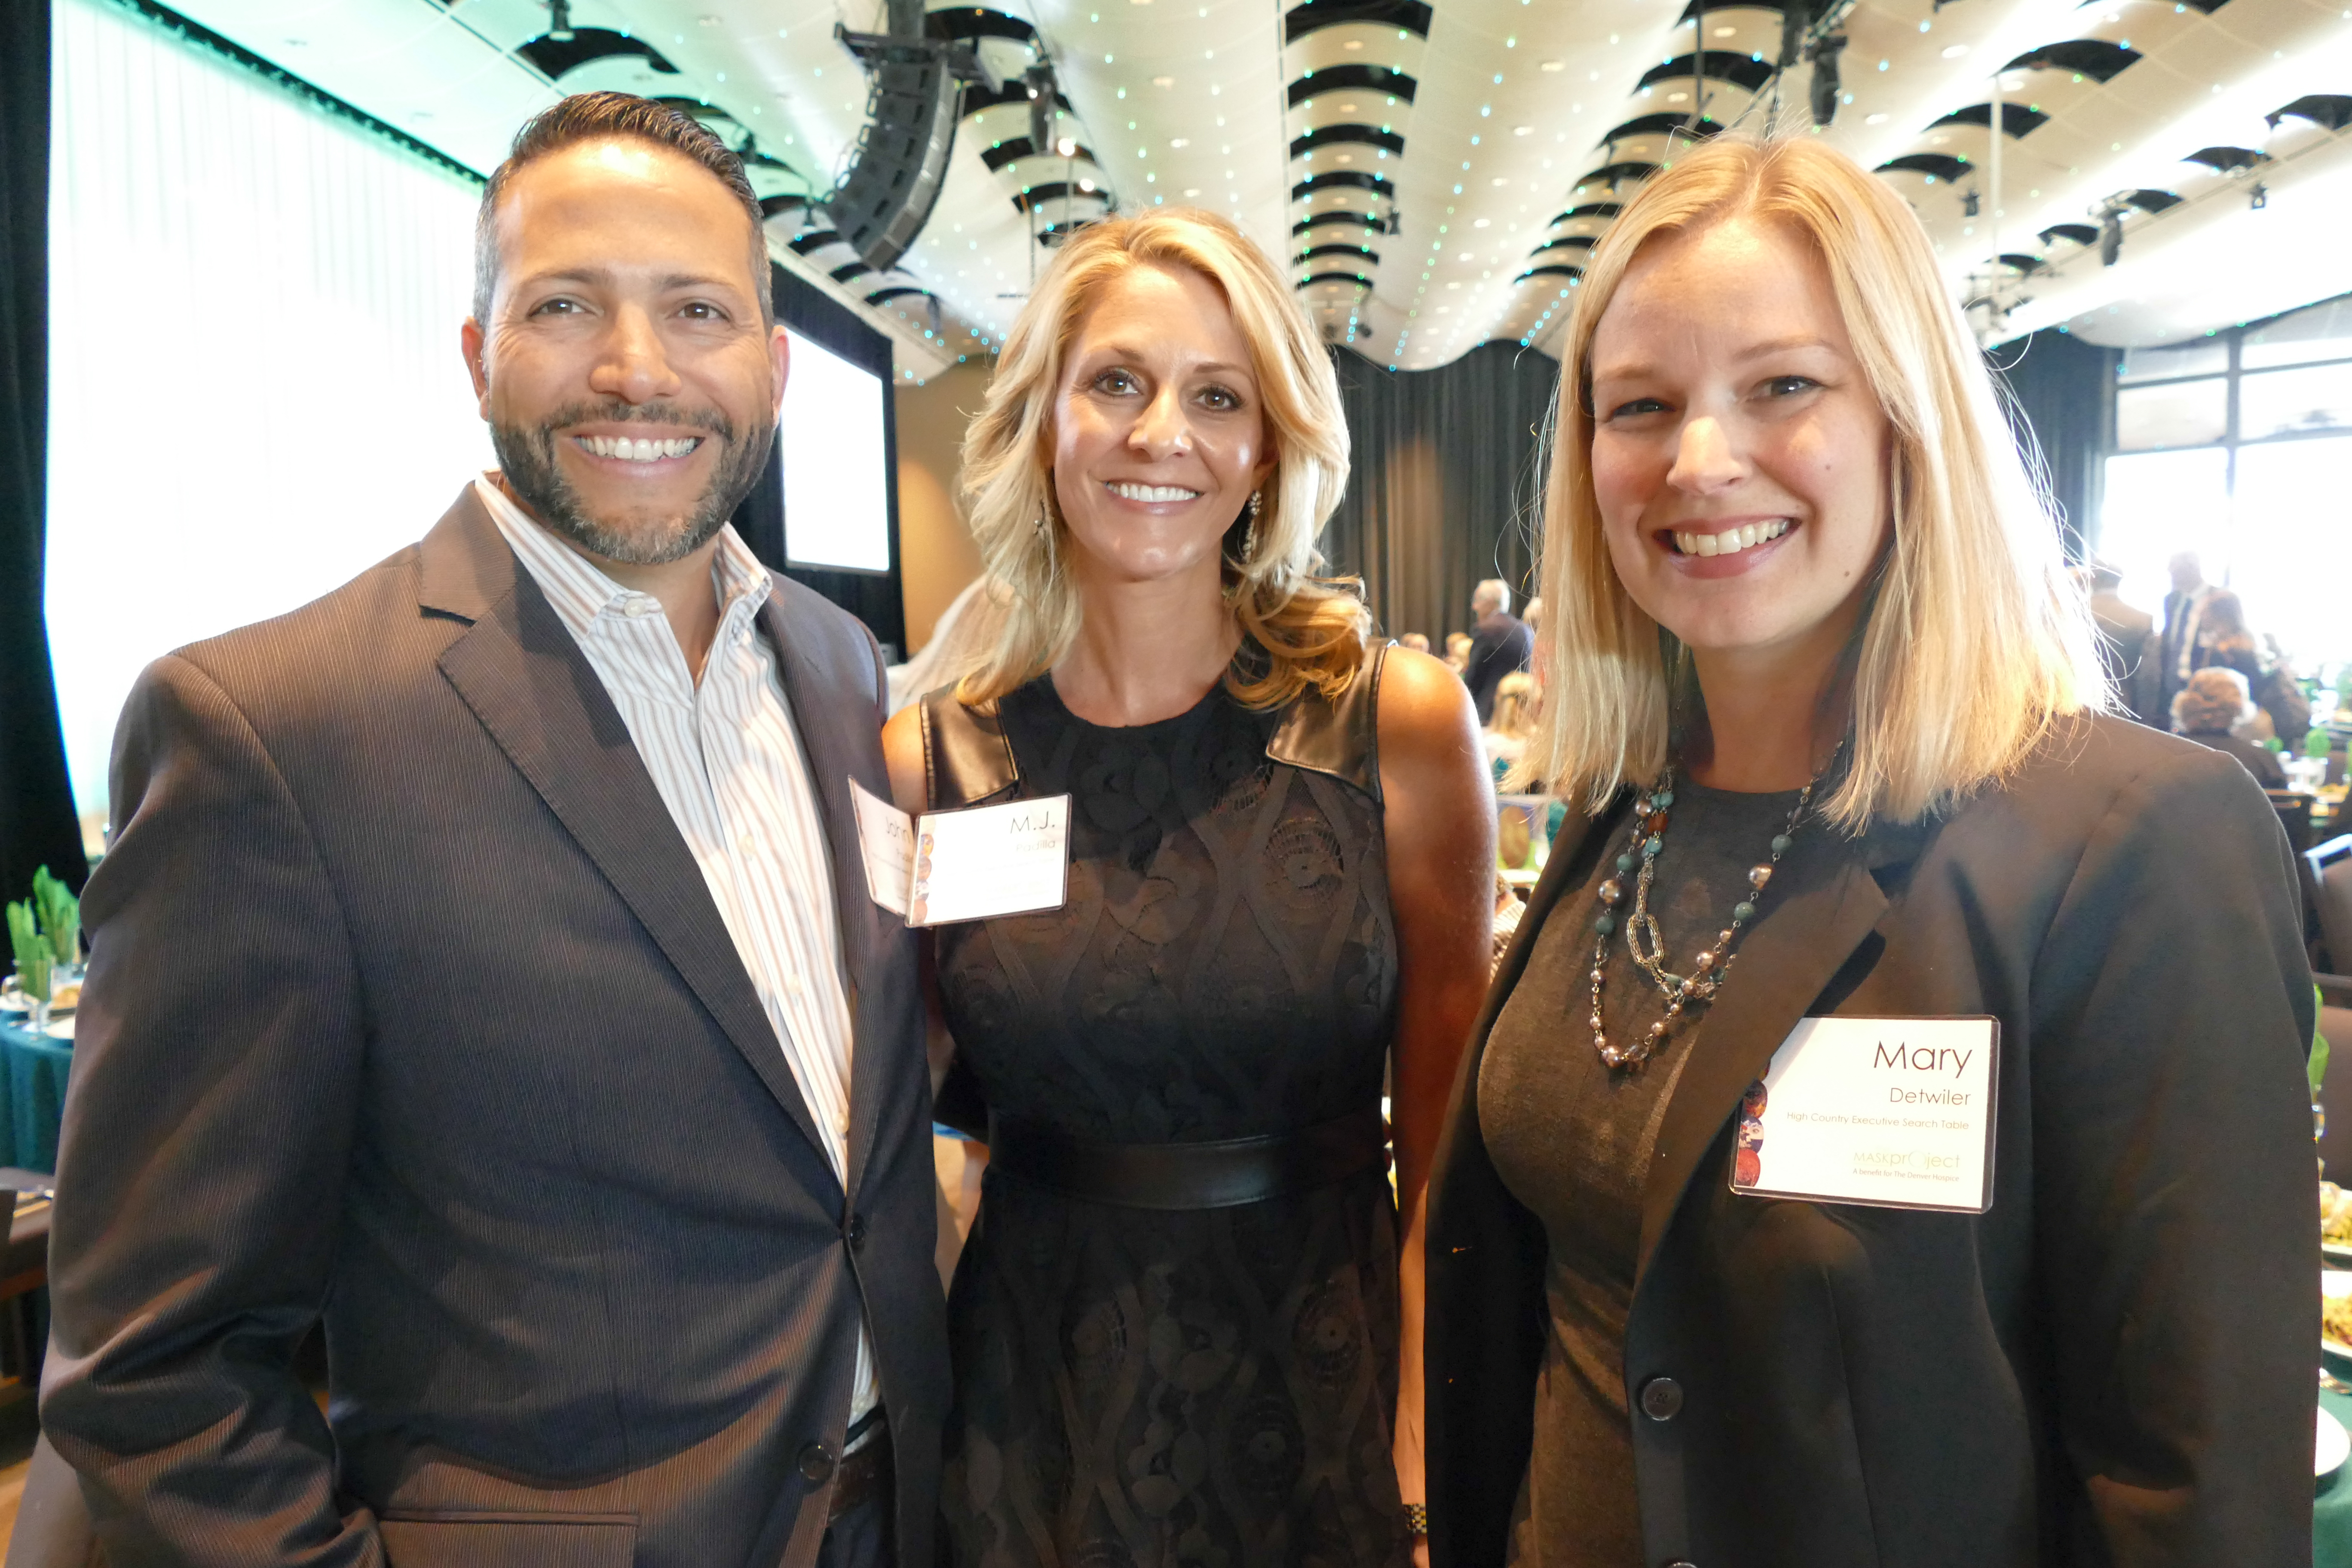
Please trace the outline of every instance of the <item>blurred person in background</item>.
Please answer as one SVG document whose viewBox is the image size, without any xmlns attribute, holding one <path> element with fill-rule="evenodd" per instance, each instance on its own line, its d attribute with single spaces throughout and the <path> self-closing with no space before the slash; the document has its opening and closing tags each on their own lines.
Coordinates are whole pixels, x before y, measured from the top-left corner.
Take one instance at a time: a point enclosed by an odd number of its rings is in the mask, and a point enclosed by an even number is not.
<svg viewBox="0 0 2352 1568">
<path fill-rule="evenodd" d="M 1985 1568 L 2309 1562 L 2317 1248 L 2306 1052 L 2315 1010 L 2288 853 L 2274 814 L 2242 767 L 2179 739 L 2111 717 L 2088 615 L 1928 238 L 1900 194 L 1822 142 L 1717 140 L 1687 150 L 1638 194 L 1594 251 L 1566 332 L 1541 553 L 1553 677 L 1527 766 L 1573 803 L 1462 1065 L 1431 1199 L 1430 1510 L 1437 1568 L 1627 1568 L 1673 1563 Z M 1928 1102 L 1960 1152 L 1932 1153 L 1927 1131 L 1856 1132 L 1852 1116 Z M 1968 1042 L 1924 1075 L 1902 1047 L 1930 1027 Z"/>
<path fill-rule="evenodd" d="M 1478 584 L 1470 605 L 1476 618 L 1464 675 L 1482 725 L 1491 718 L 1496 686 L 1506 675 L 1527 668 L 1532 656 L 1533 637 L 1526 623 L 1509 614 L 1510 591 L 1503 582 L 1493 578 Z"/>
<path fill-rule="evenodd" d="M 1456 632 L 1448 634 L 1445 638 L 1447 650 L 1444 662 L 1459 677 L 1465 676 L 1473 647 L 1473 639 L 1469 634 Z"/>
<path fill-rule="evenodd" d="M 2175 696 L 2172 706 L 2173 729 L 2186 738 L 2236 757 L 2265 789 L 2285 789 L 2287 781 L 2280 757 L 2265 746 L 2232 732 L 2256 714 L 2244 676 L 2236 669 L 2216 666 L 2195 671 L 2186 687 Z"/>
<path fill-rule="evenodd" d="M 949 1304 L 956 1373 L 941 1504 L 950 1561 L 965 1568 L 1314 1561 L 1400 1568 L 1423 1546 L 1407 1526 L 1422 1503 L 1422 1197 L 1446 1090 L 1488 973 L 1496 816 L 1465 688 L 1425 654 L 1376 642 L 1352 585 L 1318 577 L 1315 543 L 1347 481 L 1349 444 L 1331 361 L 1279 269 L 1223 217 L 1169 210 L 1085 227 L 1060 248 L 1011 331 L 964 452 L 969 513 L 989 576 L 1010 589 L 1003 633 L 978 669 L 893 719 L 884 740 L 898 804 L 908 812 L 1068 796 L 1067 899 L 1060 908 L 943 926 L 926 938 L 955 1065 L 940 1114 L 986 1137 L 989 1168 Z M 1384 1068 L 1393 1087 L 1394 1196 L 1381 1116 Z"/>
<path fill-rule="evenodd" d="M 1399 646 L 1424 654 L 1430 653 L 1431 647 L 1429 638 L 1424 633 L 1410 632 L 1404 634 L 1397 639 Z"/>
<path fill-rule="evenodd" d="M 2254 704 L 2234 731 L 2242 738 L 2259 742 L 2275 737 L 2289 747 L 2299 745 L 2309 726 L 2310 706 L 2294 677 L 2293 669 L 2284 659 L 2267 660 L 2246 622 L 2242 599 L 2232 591 L 2216 588 L 2207 595 L 2199 626 L 2196 668 L 2228 668 L 2242 677 Z"/>
<path fill-rule="evenodd" d="M 2139 722 L 2162 726 L 2165 721 L 2158 710 L 2157 694 L 2162 684 L 2162 647 L 2154 617 L 2120 597 L 2121 571 L 2108 563 L 2095 560 L 2078 570 L 2100 640 L 2100 655 L 2110 683 L 2128 716 Z"/>
<path fill-rule="evenodd" d="M 1491 719 L 1482 732 L 1490 770 L 1498 783 L 1521 758 L 1528 737 L 1535 729 L 1537 716 L 1534 682 L 1529 673 L 1517 670 L 1503 677 L 1497 684 Z"/>
<path fill-rule="evenodd" d="M 2202 575 L 2200 557 L 2194 552 L 2178 552 L 2167 563 L 2172 587 L 2163 604 L 2161 681 L 2158 694 L 2158 713 L 2168 714 L 2171 700 L 2196 668 L 2201 620 L 2206 602 L 2216 590 Z"/>
</svg>

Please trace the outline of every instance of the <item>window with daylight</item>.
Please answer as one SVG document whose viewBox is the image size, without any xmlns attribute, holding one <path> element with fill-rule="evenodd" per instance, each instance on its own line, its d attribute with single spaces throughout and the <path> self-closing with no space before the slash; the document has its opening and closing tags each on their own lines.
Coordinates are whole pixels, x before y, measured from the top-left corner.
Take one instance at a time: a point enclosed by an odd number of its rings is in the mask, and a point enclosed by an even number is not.
<svg viewBox="0 0 2352 1568">
<path fill-rule="evenodd" d="M 479 188 L 455 172 L 107 0 L 55 0 L 47 616 L 73 786 L 85 817 L 104 811 L 111 731 L 122 700 L 143 665 L 175 646 L 297 607 L 422 535 L 471 476 L 492 462 L 457 346 L 470 296 L 472 219 Z"/>
<path fill-rule="evenodd" d="M 2096 552 L 2124 571 L 2123 597 L 2160 616 L 2170 556 L 2187 549 L 2200 554 L 2205 576 L 2239 593 L 2256 637 L 2273 638 L 2299 675 L 2309 676 L 2352 662 L 2352 618 L 2336 574 L 2314 567 L 2337 559 L 2352 534 L 2352 489 L 2343 481 L 2352 464 L 2352 295 L 2179 345 L 2126 351 L 2118 365 L 2115 453 L 2107 458 Z"/>
</svg>

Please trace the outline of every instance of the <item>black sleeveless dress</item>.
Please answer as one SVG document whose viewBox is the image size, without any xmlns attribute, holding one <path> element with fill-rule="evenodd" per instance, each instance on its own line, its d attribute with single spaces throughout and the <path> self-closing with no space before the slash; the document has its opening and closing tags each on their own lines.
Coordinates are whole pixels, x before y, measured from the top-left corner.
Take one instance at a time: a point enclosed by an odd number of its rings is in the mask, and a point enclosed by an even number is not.
<svg viewBox="0 0 2352 1568">
<path fill-rule="evenodd" d="M 1074 1136 L 1123 1144 L 1164 1144 L 1286 1133 L 1377 1110 L 1394 1020 L 1397 968 L 1374 748 L 1378 654 L 1337 701 L 1309 693 L 1275 713 L 1244 710 L 1220 685 L 1181 717 L 1132 728 L 1098 728 L 1068 712 L 1046 676 L 1002 700 L 995 717 L 971 713 L 942 692 L 923 704 L 927 765 L 933 806 L 1071 795 L 1070 894 L 1062 910 L 940 928 L 938 977 L 960 1064 L 995 1115 L 1042 1121 Z M 1391 1450 L 1398 1345 L 1396 1214 L 1382 1171 L 1233 1207 L 1170 1211 L 1088 1201 L 991 1168 L 950 1300 L 956 1388 L 946 1439 L 942 1557 L 962 1568 L 1384 1568 L 1409 1561 Z"/>
</svg>

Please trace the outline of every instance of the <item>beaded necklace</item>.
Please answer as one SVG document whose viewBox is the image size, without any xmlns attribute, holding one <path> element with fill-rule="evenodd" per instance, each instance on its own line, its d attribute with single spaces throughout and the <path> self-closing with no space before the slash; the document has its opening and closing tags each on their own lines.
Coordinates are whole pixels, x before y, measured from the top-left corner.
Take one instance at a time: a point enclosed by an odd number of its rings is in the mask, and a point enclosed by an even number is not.
<svg viewBox="0 0 2352 1568">
<path fill-rule="evenodd" d="M 1637 798 L 1631 840 L 1615 860 L 1615 873 L 1597 889 L 1601 908 L 1591 923 L 1596 938 L 1590 978 L 1591 1005 L 1589 1021 L 1593 1047 L 1607 1068 L 1639 1069 L 1664 1043 L 1686 1011 L 1710 1001 L 1720 988 L 1736 954 L 1733 950 L 1757 914 L 1756 901 L 1770 881 L 1809 805 L 1820 775 L 1803 786 L 1782 830 L 1770 840 L 1769 859 L 1751 868 L 1747 874 L 1751 892 L 1733 906 L 1728 925 L 1717 933 L 1714 945 L 1695 954 L 1689 975 L 1676 975 L 1666 969 L 1664 945 L 1650 909 L 1650 895 L 1674 801 L 1674 767 L 1670 761 L 1655 785 Z M 1666 999 L 1664 1016 L 1631 1045 L 1612 1044 L 1605 1031 L 1602 1000 L 1609 941 L 1617 925 L 1616 909 L 1625 900 L 1624 876 L 1635 873 L 1633 903 L 1624 933 L 1629 954 Z M 1643 952 L 1642 938 L 1646 935 L 1650 952 Z"/>
</svg>

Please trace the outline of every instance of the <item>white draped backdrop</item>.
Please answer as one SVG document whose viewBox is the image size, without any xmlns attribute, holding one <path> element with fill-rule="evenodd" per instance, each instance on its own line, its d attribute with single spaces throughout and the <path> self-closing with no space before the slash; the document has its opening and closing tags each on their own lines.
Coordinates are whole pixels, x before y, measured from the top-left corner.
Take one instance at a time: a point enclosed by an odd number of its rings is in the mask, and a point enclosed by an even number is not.
<svg viewBox="0 0 2352 1568">
<path fill-rule="evenodd" d="M 73 786 L 84 815 L 103 810 L 111 731 L 123 697 L 145 663 L 179 645 L 303 605 L 418 537 L 490 456 L 458 353 L 457 329 L 468 308 L 475 189 L 455 176 L 102 0 L 56 0 L 47 610 Z"/>
</svg>

